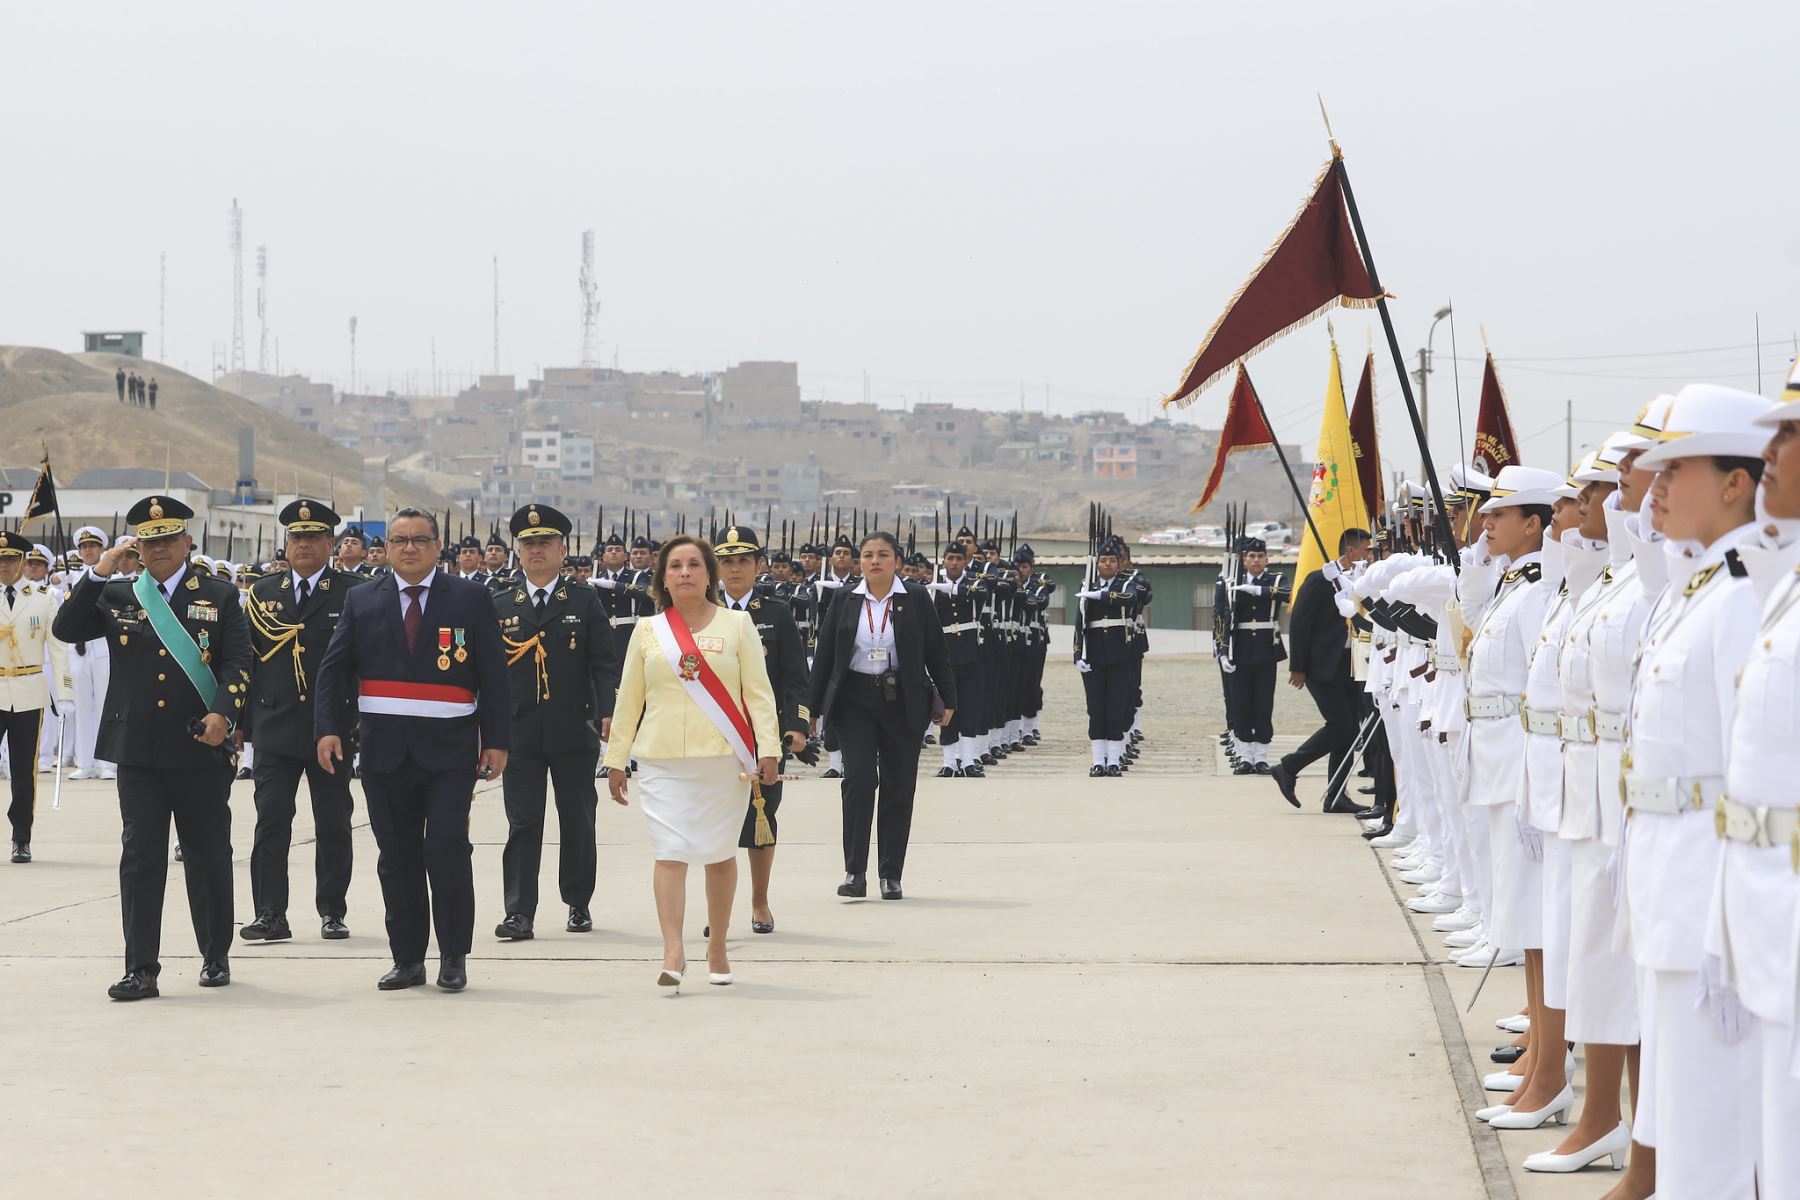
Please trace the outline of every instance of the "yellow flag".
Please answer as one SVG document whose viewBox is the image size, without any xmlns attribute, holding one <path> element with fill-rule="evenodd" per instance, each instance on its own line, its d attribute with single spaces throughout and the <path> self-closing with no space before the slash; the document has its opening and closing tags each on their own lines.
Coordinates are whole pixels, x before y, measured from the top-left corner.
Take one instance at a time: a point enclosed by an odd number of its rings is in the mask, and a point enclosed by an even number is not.
<svg viewBox="0 0 1800 1200">
<path fill-rule="evenodd" d="M 1323 554 L 1310 529 L 1296 531 L 1303 539 L 1293 591 L 1296 596 L 1303 581 L 1337 553 L 1338 542 L 1345 529 L 1370 527 L 1360 484 L 1335 341 L 1331 347 L 1330 371 L 1307 512 L 1325 546 Z"/>
</svg>

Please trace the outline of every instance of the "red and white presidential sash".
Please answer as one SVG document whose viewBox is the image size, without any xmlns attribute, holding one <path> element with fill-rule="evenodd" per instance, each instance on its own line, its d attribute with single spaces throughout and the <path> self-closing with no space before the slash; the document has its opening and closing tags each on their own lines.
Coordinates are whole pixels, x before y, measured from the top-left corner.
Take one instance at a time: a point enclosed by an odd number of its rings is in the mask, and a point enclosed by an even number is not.
<svg viewBox="0 0 1800 1200">
<path fill-rule="evenodd" d="M 708 718 L 723 737 L 746 772 L 754 774 L 758 769 L 754 737 L 744 710 L 707 662 L 686 622 L 674 608 L 668 608 L 651 619 L 652 631 L 668 664 L 689 697 Z"/>
<path fill-rule="evenodd" d="M 439 718 L 452 718 L 473 715 L 477 710 L 475 693 L 467 688 L 405 681 L 362 680 L 359 688 L 358 705 L 360 712 L 388 715 Z"/>
</svg>

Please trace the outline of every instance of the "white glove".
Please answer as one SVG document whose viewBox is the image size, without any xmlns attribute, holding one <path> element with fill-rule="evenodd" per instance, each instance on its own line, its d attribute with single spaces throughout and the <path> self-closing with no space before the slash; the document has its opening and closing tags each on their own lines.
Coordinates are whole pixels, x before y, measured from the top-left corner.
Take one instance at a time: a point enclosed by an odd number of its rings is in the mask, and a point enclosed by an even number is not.
<svg viewBox="0 0 1800 1200">
<path fill-rule="evenodd" d="M 1517 807 L 1516 825 L 1520 842 L 1528 859 L 1533 862 L 1542 862 L 1544 849 L 1542 832 L 1530 824 L 1522 805 Z"/>
<path fill-rule="evenodd" d="M 1091 672 L 1092 668 L 1090 664 L 1084 659 L 1077 659 L 1076 664 L 1078 671 L 1084 674 Z"/>
<path fill-rule="evenodd" d="M 833 589 L 838 589 L 843 587 L 843 581 L 821 576 L 816 582 L 818 586 Z"/>
<path fill-rule="evenodd" d="M 955 593 L 957 584 L 952 581 L 945 580 L 941 581 L 934 581 L 927 584 L 927 589 L 931 591 L 941 592 L 947 594 Z"/>
<path fill-rule="evenodd" d="M 593 579 L 591 582 L 594 587 L 609 590 L 614 590 L 617 586 L 617 580 L 612 578 Z"/>
<path fill-rule="evenodd" d="M 1105 589 L 1094 589 L 1092 590 L 1081 590 L 1076 593 L 1077 598 L 1084 600 L 1093 600 L 1103 598 L 1106 594 Z"/>
<path fill-rule="evenodd" d="M 1699 976 L 1699 988 L 1694 1007 L 1707 1009 L 1717 1035 L 1727 1045 L 1736 1044 L 1750 1031 L 1754 1018 L 1744 1007 L 1735 988 L 1722 982 L 1723 964 L 1717 955 L 1703 954 Z"/>
<path fill-rule="evenodd" d="M 1221 670 L 1228 674 L 1235 672 L 1235 666 L 1231 659 L 1227 656 L 1222 656 L 1218 659 Z"/>
<path fill-rule="evenodd" d="M 1341 617 L 1351 619 L 1357 614 L 1353 598 L 1345 592 L 1341 591 L 1334 594 L 1334 603 Z"/>
<path fill-rule="evenodd" d="M 1236 593 L 1261 596 L 1264 590 L 1261 585 L 1246 583 L 1240 583 L 1233 588 Z"/>
</svg>

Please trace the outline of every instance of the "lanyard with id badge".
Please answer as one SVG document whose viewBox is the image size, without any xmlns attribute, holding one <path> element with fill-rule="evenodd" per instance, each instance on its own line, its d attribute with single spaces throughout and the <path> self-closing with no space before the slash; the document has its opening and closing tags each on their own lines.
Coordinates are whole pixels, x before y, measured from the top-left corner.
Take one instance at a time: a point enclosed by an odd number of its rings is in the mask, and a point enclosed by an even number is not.
<svg viewBox="0 0 1800 1200">
<path fill-rule="evenodd" d="M 892 664 L 889 649 L 872 645 L 865 653 L 865 662 L 878 672 L 883 700 L 891 702 L 898 699 L 898 680 Z M 864 611 L 872 642 L 879 636 L 886 634 L 892 608 L 891 595 L 887 604 L 883 604 L 880 630 L 876 629 L 871 601 L 865 598 Z"/>
</svg>

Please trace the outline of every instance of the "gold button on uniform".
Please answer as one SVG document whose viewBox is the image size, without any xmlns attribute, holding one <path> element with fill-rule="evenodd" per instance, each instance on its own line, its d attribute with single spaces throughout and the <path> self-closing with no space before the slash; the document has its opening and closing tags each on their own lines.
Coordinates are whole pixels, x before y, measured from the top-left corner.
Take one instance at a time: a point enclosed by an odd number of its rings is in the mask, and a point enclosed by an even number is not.
<svg viewBox="0 0 1800 1200">
<path fill-rule="evenodd" d="M 167 676 L 163 673 L 159 673 L 157 678 L 159 682 L 166 681 Z"/>
<path fill-rule="evenodd" d="M 167 652 L 166 648 L 159 648 L 158 651 L 159 656 L 166 656 Z"/>
<path fill-rule="evenodd" d="M 160 708 L 166 707 L 166 701 L 162 699 L 158 699 L 156 703 L 157 707 Z"/>
</svg>

